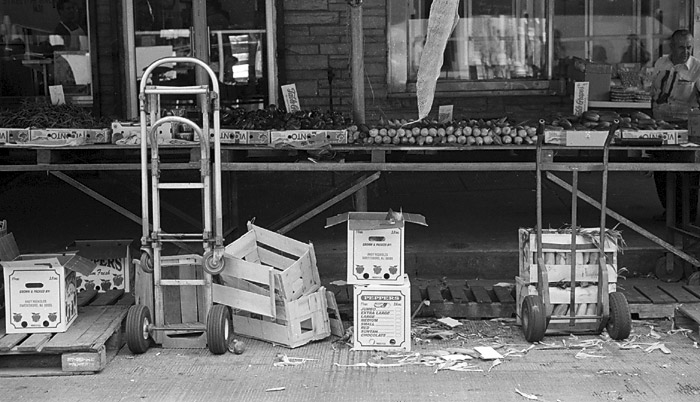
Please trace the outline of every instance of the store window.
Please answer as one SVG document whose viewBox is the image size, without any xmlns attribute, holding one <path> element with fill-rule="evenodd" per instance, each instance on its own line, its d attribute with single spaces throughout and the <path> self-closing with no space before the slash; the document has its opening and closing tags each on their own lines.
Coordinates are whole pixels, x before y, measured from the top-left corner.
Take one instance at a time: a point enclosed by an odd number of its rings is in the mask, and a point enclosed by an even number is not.
<svg viewBox="0 0 700 402">
<path fill-rule="evenodd" d="M 552 93 L 549 80 L 566 77 L 567 62 L 575 58 L 610 64 L 640 71 L 651 67 L 657 58 L 668 52 L 668 38 L 673 31 L 680 28 L 691 28 L 693 4 L 690 0 L 459 0 L 459 20 L 448 42 L 437 87 L 437 92 L 471 92 L 487 94 L 497 91 L 502 94 Z M 425 40 L 432 0 L 388 0 L 389 91 L 393 93 L 414 93 L 419 62 Z"/>
<path fill-rule="evenodd" d="M 133 0 L 134 20 L 136 79 L 140 81 L 145 68 L 158 59 L 169 56 L 194 56 L 192 45 L 195 35 L 204 35 L 209 37 L 209 50 L 208 59 L 209 65 L 217 75 L 223 104 L 235 105 L 246 104 L 264 104 L 267 93 L 265 74 L 265 51 L 264 46 L 266 39 L 265 0 L 207 0 L 206 5 L 208 32 L 198 33 L 192 29 L 193 4 L 192 0 L 174 0 L 166 1 L 144 0 Z M 172 86 L 195 85 L 195 75 L 193 68 L 184 69 L 179 66 L 165 66 L 152 74 L 150 80 L 159 85 Z"/>
<path fill-rule="evenodd" d="M 556 0 L 554 4 L 553 30 L 554 44 L 554 63 L 559 64 L 562 59 L 576 57 L 600 63 L 617 64 L 635 64 L 641 67 L 652 67 L 654 61 L 664 54 L 668 53 L 667 40 L 676 29 L 690 27 L 691 1 L 685 0 L 584 0 Z"/>
<path fill-rule="evenodd" d="M 92 72 L 90 54 L 90 32 L 88 20 L 89 10 L 88 1 L 74 0 L 24 0 L 18 1 L 0 0 L 0 13 L 2 17 L 0 24 L 0 97 L 28 97 L 49 96 L 49 89 L 52 85 L 62 90 L 66 100 L 75 103 L 92 103 Z"/>
</svg>

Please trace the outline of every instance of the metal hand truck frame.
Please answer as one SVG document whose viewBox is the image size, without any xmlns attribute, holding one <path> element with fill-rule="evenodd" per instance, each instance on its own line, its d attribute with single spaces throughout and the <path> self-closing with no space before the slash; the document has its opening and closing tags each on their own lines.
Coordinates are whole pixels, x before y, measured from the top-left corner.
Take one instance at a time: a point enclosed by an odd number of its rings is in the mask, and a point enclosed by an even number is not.
<svg viewBox="0 0 700 402">
<path fill-rule="evenodd" d="M 140 266 L 146 273 L 153 274 L 153 318 L 149 310 L 150 300 L 144 300 L 130 308 L 127 316 L 126 329 L 127 346 L 134 353 L 143 353 L 148 350 L 151 338 L 158 344 L 168 344 L 177 347 L 203 346 L 205 333 L 208 347 L 212 353 L 221 354 L 227 351 L 233 328 L 230 309 L 226 306 L 212 304 L 212 276 L 220 273 L 224 266 L 221 170 L 220 117 L 220 102 L 218 82 L 215 74 L 209 66 L 199 59 L 188 57 L 168 57 L 157 60 L 146 68 L 141 80 L 139 98 L 140 104 L 142 223 L 141 253 Z M 173 128 L 179 125 L 190 127 L 195 133 L 200 149 L 200 182 L 161 183 L 158 135 L 159 127 L 169 122 Z M 166 233 L 161 227 L 161 191 L 200 190 L 202 197 L 202 233 Z M 165 64 L 187 64 L 204 69 L 208 74 L 212 88 L 207 85 L 186 86 L 182 87 L 147 85 L 148 81 L 155 69 Z M 160 95 L 196 95 L 201 112 L 202 127 L 188 118 L 177 116 L 160 116 Z M 188 314 L 188 321 L 194 316 L 195 322 L 186 322 L 183 313 L 182 323 L 165 323 L 166 309 L 173 307 L 167 305 L 164 294 L 166 288 L 179 288 L 181 292 L 184 287 L 197 287 L 187 295 L 193 294 L 194 314 Z M 163 243 L 202 243 L 203 254 L 163 256 Z M 172 269 L 179 266 L 180 273 L 185 272 L 188 279 L 163 279 L 163 268 Z M 211 158 L 210 130 L 209 126 L 210 108 L 212 109 L 214 154 Z M 150 148 L 150 170 L 148 153 Z M 187 303 L 177 307 L 185 308 Z"/>
<path fill-rule="evenodd" d="M 631 330 L 631 317 L 627 300 L 621 292 L 609 292 L 608 263 L 605 252 L 606 236 L 606 209 L 608 178 L 609 147 L 619 126 L 617 119 L 612 123 L 603 146 L 603 158 L 601 163 L 590 165 L 585 167 L 563 163 L 545 162 L 543 157 L 544 121 L 540 120 L 536 154 L 537 200 L 536 255 L 537 273 L 536 294 L 529 294 L 523 298 L 520 308 L 520 316 L 523 332 L 527 341 L 532 342 L 542 341 L 547 330 L 551 333 L 593 333 L 600 334 L 605 328 L 613 339 L 620 340 L 628 337 Z M 569 314 L 554 315 L 550 299 L 550 284 L 543 254 L 542 228 L 543 202 L 542 191 L 543 175 L 552 175 L 551 171 L 572 172 L 571 239 L 570 243 L 569 304 Z M 576 294 L 578 273 L 576 256 L 577 248 L 577 221 L 578 173 L 584 171 L 602 171 L 602 183 L 599 237 L 597 242 L 598 258 L 596 312 L 592 315 L 582 314 L 575 308 L 577 300 Z"/>
</svg>

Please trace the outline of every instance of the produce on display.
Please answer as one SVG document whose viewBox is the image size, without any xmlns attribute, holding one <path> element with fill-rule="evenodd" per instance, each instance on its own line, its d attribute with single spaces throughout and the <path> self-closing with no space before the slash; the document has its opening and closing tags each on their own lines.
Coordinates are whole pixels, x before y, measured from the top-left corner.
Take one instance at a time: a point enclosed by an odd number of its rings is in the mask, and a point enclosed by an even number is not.
<svg viewBox="0 0 700 402">
<path fill-rule="evenodd" d="M 266 108 L 255 110 L 247 110 L 243 108 L 237 108 L 223 107 L 221 113 L 220 122 L 222 127 L 249 130 L 325 130 L 332 129 L 337 130 L 346 128 L 352 124 L 352 119 L 339 112 L 323 111 L 317 109 L 311 110 L 305 110 L 289 113 L 275 105 L 270 105 Z"/>
<path fill-rule="evenodd" d="M 356 130 L 352 127 L 348 128 L 348 139 L 350 143 L 365 145 L 381 144 L 390 145 L 410 145 L 427 146 L 433 145 L 460 146 L 502 145 L 512 144 L 517 145 L 534 145 L 537 140 L 537 126 L 533 124 L 513 124 L 504 117 L 499 119 L 464 119 L 443 123 L 433 120 L 424 119 L 417 122 L 409 122 L 405 119 L 381 119 L 377 126 L 369 126 L 365 124 L 358 125 Z"/>
<path fill-rule="evenodd" d="M 88 108 L 70 104 L 54 105 L 47 102 L 43 102 L 23 101 L 20 108 L 12 109 L 0 110 L 0 127 L 7 128 L 105 128 L 110 126 L 111 120 L 108 118 L 97 118 L 93 116 Z"/>
<path fill-rule="evenodd" d="M 683 129 L 684 127 L 661 120 L 657 120 L 646 114 L 640 111 L 632 111 L 628 113 L 620 113 L 609 110 L 590 110 L 582 113 L 581 117 L 573 115 L 566 116 L 560 115 L 555 116 L 547 122 L 546 129 L 554 131 L 567 130 L 608 130 L 614 121 L 618 119 L 620 129 L 627 130 L 662 130 Z"/>
</svg>

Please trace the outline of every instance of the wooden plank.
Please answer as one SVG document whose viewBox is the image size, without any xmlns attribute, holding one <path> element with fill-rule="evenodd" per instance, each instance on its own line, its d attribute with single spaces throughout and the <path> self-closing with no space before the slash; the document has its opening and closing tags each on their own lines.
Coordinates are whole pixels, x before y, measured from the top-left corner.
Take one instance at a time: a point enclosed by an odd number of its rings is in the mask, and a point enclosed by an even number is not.
<svg viewBox="0 0 700 402">
<path fill-rule="evenodd" d="M 659 284 L 659 288 L 673 298 L 676 302 L 683 303 L 695 303 L 700 302 L 700 299 L 695 296 L 684 289 L 682 284 L 678 283 L 663 283 Z"/>
<path fill-rule="evenodd" d="M 130 292 L 131 293 L 125 293 L 124 296 L 117 301 L 116 305 L 121 305 L 130 306 L 135 304 L 135 297 L 134 293 Z"/>
<path fill-rule="evenodd" d="M 78 350 L 92 350 L 104 344 L 104 342 L 114 331 L 116 320 L 118 324 L 121 324 L 122 319 L 126 314 L 127 306 L 111 306 L 101 311 L 100 315 L 93 320 L 91 326 L 79 337 L 75 340 L 72 346 Z M 85 308 L 90 309 L 100 308 L 100 307 L 87 307 Z M 103 339 L 100 343 L 99 339 Z"/>
<path fill-rule="evenodd" d="M 180 286 L 180 302 L 181 318 L 183 323 L 194 322 L 199 322 L 198 313 L 197 286 Z M 179 268 L 179 277 L 182 279 L 196 279 L 196 266 L 192 265 L 181 265 Z"/>
<path fill-rule="evenodd" d="M 275 317 L 276 312 L 271 311 L 270 302 L 270 296 L 264 296 L 217 284 L 212 285 L 213 302 L 222 304 L 253 313 L 260 314 L 269 317 Z"/>
<path fill-rule="evenodd" d="M 111 305 L 115 304 L 118 299 L 124 294 L 124 289 L 113 289 L 102 293 L 99 293 L 97 297 L 88 305 L 93 306 L 104 306 Z"/>
<path fill-rule="evenodd" d="M 5 352 L 9 351 L 22 341 L 30 335 L 28 334 L 6 334 L 0 338 L 0 352 Z M 4 328 L 4 321 L 0 323 Z"/>
<path fill-rule="evenodd" d="M 328 314 L 331 334 L 342 338 L 345 334 L 345 330 L 335 297 L 335 294 L 331 291 L 326 291 L 326 297 Z"/>
<path fill-rule="evenodd" d="M 263 248 L 258 248 L 258 255 L 260 256 L 260 260 L 263 264 L 271 266 L 278 270 L 282 271 L 285 270 L 293 264 L 295 263 L 296 259 L 289 258 L 273 251 L 268 250 Z"/>
<path fill-rule="evenodd" d="M 242 259 L 249 255 L 257 249 L 256 239 L 255 232 L 251 230 L 247 232 L 231 243 L 225 247 L 225 252 L 235 257 Z"/>
<path fill-rule="evenodd" d="M 678 311 L 687 317 L 700 324 L 700 304 L 694 304 L 692 305 L 682 305 L 678 307 Z"/>
<path fill-rule="evenodd" d="M 102 334 L 95 339 L 92 346 L 93 349 L 98 349 L 102 344 L 107 344 L 110 339 L 112 339 L 115 334 L 122 330 L 122 323 L 124 322 L 130 306 L 116 306 L 110 308 L 108 311 L 112 314 L 113 318 L 111 323 L 107 324 Z M 117 349 L 122 346 L 120 344 Z"/>
<path fill-rule="evenodd" d="M 463 287 L 461 286 L 448 286 L 448 288 L 452 296 L 452 301 L 455 303 L 463 303 L 468 302 L 468 299 L 465 292 Z"/>
<path fill-rule="evenodd" d="M 625 296 L 629 304 L 644 304 L 651 303 L 651 300 L 641 293 L 632 285 L 626 284 L 618 287 L 618 291 L 622 292 Z"/>
<path fill-rule="evenodd" d="M 271 247 L 297 257 L 302 255 L 308 249 L 309 245 L 280 234 L 257 226 L 253 226 L 256 236 L 257 242 Z"/>
<path fill-rule="evenodd" d="M 492 303 L 492 301 L 490 296 L 485 288 L 481 286 L 471 286 L 470 289 L 472 292 L 474 296 L 477 303 Z"/>
<path fill-rule="evenodd" d="M 670 296 L 661 290 L 658 286 L 652 285 L 636 285 L 635 288 L 649 299 L 650 299 L 653 304 L 658 304 L 675 303 L 676 301 Z"/>
<path fill-rule="evenodd" d="M 239 258 L 233 258 L 227 255 L 224 255 L 225 262 L 225 266 L 222 272 L 222 274 L 228 275 L 265 285 L 269 285 L 269 271 L 270 267 L 254 263 L 249 262 Z"/>
<path fill-rule="evenodd" d="M 510 318 L 515 316 L 515 303 L 483 303 L 469 302 L 467 303 L 442 303 L 430 306 L 434 309 L 434 316 L 441 317 L 464 318 L 469 319 L 500 318 Z"/>
<path fill-rule="evenodd" d="M 641 319 L 664 318 L 673 317 L 675 309 L 675 304 L 649 304 L 638 303 L 629 305 L 630 313 L 638 315 L 638 318 Z"/>
<path fill-rule="evenodd" d="M 97 372 L 101 371 L 106 367 L 107 363 L 106 351 L 104 345 L 95 352 L 90 352 L 68 353 L 62 354 L 61 359 L 62 371 L 66 372 L 79 373 Z"/>
<path fill-rule="evenodd" d="M 14 351 L 25 352 L 40 352 L 45 344 L 54 334 L 48 333 L 42 333 L 40 334 L 32 334 L 25 340 L 20 344 L 13 348 Z"/>
<path fill-rule="evenodd" d="M 683 288 L 687 291 L 697 297 L 700 298 L 700 286 L 696 285 L 687 285 Z"/>
<path fill-rule="evenodd" d="M 443 303 L 444 301 L 443 297 L 439 288 L 433 285 L 428 285 L 427 287 L 427 291 L 428 299 L 431 303 L 431 305 L 437 303 Z"/>
<path fill-rule="evenodd" d="M 97 290 L 93 289 L 91 290 L 85 290 L 79 293 L 78 292 L 77 301 L 78 307 L 86 306 L 87 305 L 97 296 L 99 292 Z"/>
<path fill-rule="evenodd" d="M 511 293 L 510 288 L 503 286 L 495 286 L 492 288 L 499 302 L 504 303 L 515 303 L 515 301 Z"/>
<path fill-rule="evenodd" d="M 163 319 L 165 324 L 177 324 L 182 323 L 181 311 L 180 290 L 179 286 L 162 286 L 161 289 L 163 298 L 162 313 Z M 169 267 L 161 270 L 161 279 L 178 279 L 179 270 L 174 267 Z M 154 318 L 158 314 L 155 310 L 152 313 Z M 155 308 L 159 308 L 156 305 Z"/>
<path fill-rule="evenodd" d="M 418 286 L 412 286 L 410 287 L 411 297 L 411 303 L 421 303 L 423 299 L 420 290 Z M 352 301 L 352 298 L 349 298 L 350 301 Z"/>
<path fill-rule="evenodd" d="M 44 351 L 49 352 L 80 351 L 90 351 L 88 350 L 76 350 L 74 347 L 76 340 L 82 336 L 85 332 L 89 330 L 100 315 L 109 308 L 105 306 L 101 306 L 87 309 L 85 307 L 65 333 L 58 333 L 44 346 Z"/>
</svg>

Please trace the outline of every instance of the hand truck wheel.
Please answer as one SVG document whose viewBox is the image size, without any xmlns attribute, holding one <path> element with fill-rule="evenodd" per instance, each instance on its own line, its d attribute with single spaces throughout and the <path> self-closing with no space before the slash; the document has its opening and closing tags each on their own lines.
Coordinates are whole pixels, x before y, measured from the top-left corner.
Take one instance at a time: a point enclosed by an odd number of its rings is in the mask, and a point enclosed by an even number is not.
<svg viewBox="0 0 700 402">
<path fill-rule="evenodd" d="M 142 253 L 140 259 L 140 263 L 141 269 L 145 272 L 151 275 L 154 271 L 153 260 L 151 253 L 147 251 L 142 251 Z"/>
<path fill-rule="evenodd" d="M 611 338 L 615 340 L 622 340 L 628 338 L 631 332 L 631 316 L 628 303 L 623 293 L 619 292 L 613 292 L 609 294 L 610 313 L 606 328 Z"/>
<path fill-rule="evenodd" d="M 546 318 L 546 313 L 544 304 L 540 296 L 536 295 L 529 295 L 524 298 L 521 310 L 522 327 L 525 338 L 528 342 L 538 342 L 542 340 L 545 334 L 547 325 Z"/>
<path fill-rule="evenodd" d="M 700 286 L 700 271 L 696 271 L 689 276 L 688 281 L 688 285 L 691 286 Z"/>
<path fill-rule="evenodd" d="M 137 354 L 145 353 L 149 348 L 150 344 L 149 335 L 149 327 L 152 322 L 151 316 L 148 307 L 141 305 L 135 305 L 130 307 L 127 316 L 125 332 L 128 347 L 132 353 Z"/>
<path fill-rule="evenodd" d="M 685 261 L 678 257 L 673 255 L 673 266 L 671 271 L 667 270 L 666 263 L 667 254 L 665 254 L 657 260 L 655 266 L 655 270 L 654 272 L 658 279 L 665 282 L 677 282 L 681 280 L 685 274 L 685 270 L 684 267 Z"/>
<path fill-rule="evenodd" d="M 214 354 L 222 354 L 228 351 L 230 340 L 233 334 L 233 325 L 230 311 L 228 306 L 217 304 L 210 309 L 207 319 L 207 342 L 209 350 Z"/>
<path fill-rule="evenodd" d="M 219 258 L 217 259 L 213 250 L 210 250 L 203 254 L 203 267 L 206 272 L 212 275 L 218 275 L 223 271 L 224 267 L 224 258 Z"/>
</svg>

